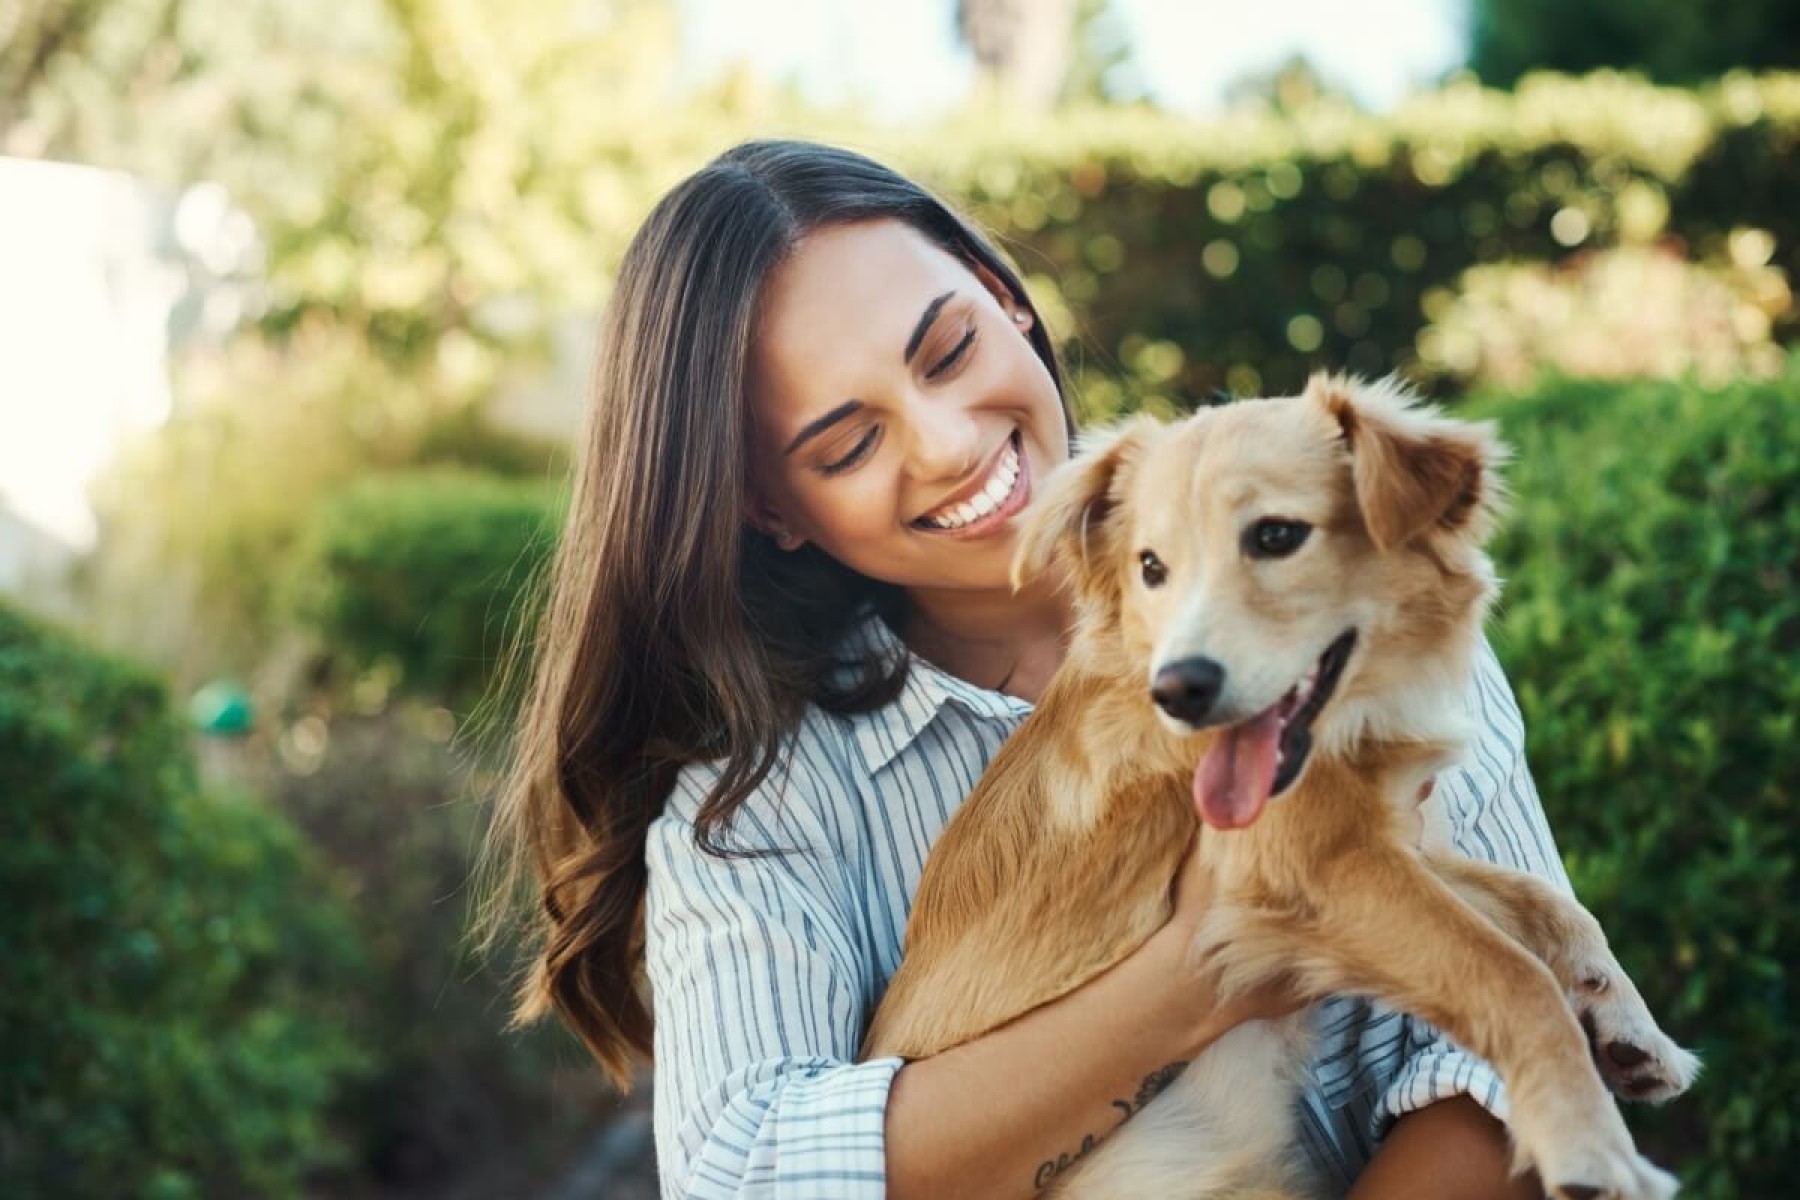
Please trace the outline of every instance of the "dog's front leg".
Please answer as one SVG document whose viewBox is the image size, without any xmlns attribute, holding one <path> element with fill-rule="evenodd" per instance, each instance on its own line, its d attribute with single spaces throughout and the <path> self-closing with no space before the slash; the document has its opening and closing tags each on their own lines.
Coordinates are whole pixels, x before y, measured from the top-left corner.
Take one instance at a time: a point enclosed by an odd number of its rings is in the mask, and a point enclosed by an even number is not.
<svg viewBox="0 0 1800 1200">
<path fill-rule="evenodd" d="M 1611 1098 L 1589 1060 L 1584 1036 L 1549 969 L 1494 923 L 1465 903 L 1415 855 L 1403 850 L 1367 849 L 1349 852 L 1322 866 L 1302 915 L 1236 913 L 1208 926 L 1214 934 L 1236 925 L 1217 953 L 1229 979 L 1241 954 L 1265 962 L 1284 960 L 1312 989 L 1369 994 L 1430 1021 L 1495 1067 L 1508 1090 L 1518 1167 L 1533 1166 L 1554 1195 L 1570 1200 L 1662 1198 L 1673 1194 L 1676 1181 L 1639 1156 Z"/>
<path fill-rule="evenodd" d="M 1426 852 L 1426 863 L 1462 898 L 1513 937 L 1551 970 L 1588 1036 L 1594 1060 L 1607 1086 L 1624 1098 L 1661 1102 L 1685 1092 L 1698 1073 L 1700 1061 L 1661 1031 L 1637 988 L 1611 951 L 1601 925 L 1578 901 L 1536 876 L 1442 852 Z"/>
</svg>

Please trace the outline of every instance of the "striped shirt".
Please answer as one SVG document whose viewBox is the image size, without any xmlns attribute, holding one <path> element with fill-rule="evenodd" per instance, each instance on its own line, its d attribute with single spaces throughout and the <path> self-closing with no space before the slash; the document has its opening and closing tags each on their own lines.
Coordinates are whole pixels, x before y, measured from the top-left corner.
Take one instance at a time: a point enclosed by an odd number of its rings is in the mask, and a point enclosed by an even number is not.
<svg viewBox="0 0 1800 1200">
<path fill-rule="evenodd" d="M 727 846 L 788 851 L 754 858 L 718 859 L 697 848 L 692 819 L 719 772 L 713 764 L 686 768 L 647 841 L 646 968 L 655 1018 L 655 1137 L 663 1197 L 861 1200 L 885 1193 L 884 1108 L 900 1058 L 855 1061 L 866 1024 L 900 961 L 903 935 L 927 851 L 998 749 L 1032 709 L 1028 702 L 970 685 L 912 655 L 908 681 L 897 700 L 871 714 L 844 718 L 811 709 L 786 760 L 740 810 L 726 831 Z M 1345 997 L 1314 1007 L 1319 1039 L 1297 1122 L 1305 1149 L 1324 1176 L 1348 1187 L 1394 1119 L 1438 1100 L 1464 1093 L 1504 1119 L 1505 1099 L 1492 1069 L 1420 1020 Z M 1569 888 L 1523 755 L 1523 725 L 1515 700 L 1491 649 L 1483 642 L 1467 704 L 1476 734 L 1462 762 L 1440 774 L 1427 809 L 1462 854 L 1534 872 Z M 898 649 L 896 636 L 877 620 L 864 633 Z"/>
</svg>

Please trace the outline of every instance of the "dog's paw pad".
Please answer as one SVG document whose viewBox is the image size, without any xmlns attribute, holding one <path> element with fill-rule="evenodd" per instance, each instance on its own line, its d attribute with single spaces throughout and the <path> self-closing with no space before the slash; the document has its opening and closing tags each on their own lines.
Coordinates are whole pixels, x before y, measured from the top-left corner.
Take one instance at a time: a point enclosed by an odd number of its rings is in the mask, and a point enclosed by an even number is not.
<svg viewBox="0 0 1800 1200">
<path fill-rule="evenodd" d="M 1699 1061 L 1656 1028 L 1646 1012 L 1633 1011 L 1635 1007 L 1603 1002 L 1580 1012 L 1579 1021 L 1588 1039 L 1591 1056 L 1606 1086 L 1617 1095 L 1632 1101 L 1663 1102 L 1686 1091 L 1698 1073 Z"/>
<path fill-rule="evenodd" d="M 1564 1184 L 1555 1189 L 1556 1194 L 1559 1200 L 1599 1200 L 1603 1193 L 1601 1188 L 1593 1185 L 1577 1184 Z"/>
<path fill-rule="evenodd" d="M 1614 1040 L 1607 1043 L 1605 1049 L 1607 1056 L 1615 1066 L 1626 1069 L 1635 1067 L 1647 1061 L 1650 1057 L 1649 1052 L 1638 1046 L 1622 1040 Z"/>
<path fill-rule="evenodd" d="M 1668 1200 L 1675 1195 L 1676 1183 L 1674 1179 L 1640 1157 L 1626 1165 L 1617 1178 L 1603 1184 L 1572 1182 L 1557 1184 L 1550 1189 L 1551 1195 L 1560 1200 Z"/>
<path fill-rule="evenodd" d="M 1540 1177 L 1551 1182 L 1547 1192 L 1558 1200 L 1667 1200 L 1674 1196 L 1678 1181 L 1635 1152 L 1615 1110 L 1608 1104 L 1610 1120 L 1595 1129 L 1585 1131 L 1586 1137 L 1566 1148 L 1573 1152 L 1537 1157 Z"/>
</svg>

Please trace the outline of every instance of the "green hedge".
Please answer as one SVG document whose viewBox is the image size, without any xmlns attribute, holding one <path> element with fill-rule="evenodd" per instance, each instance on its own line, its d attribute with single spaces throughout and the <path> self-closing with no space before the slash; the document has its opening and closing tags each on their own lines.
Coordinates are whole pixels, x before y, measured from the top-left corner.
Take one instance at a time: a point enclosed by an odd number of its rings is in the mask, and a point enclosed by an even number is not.
<svg viewBox="0 0 1800 1200">
<path fill-rule="evenodd" d="M 337 1160 L 327 1111 L 361 1063 L 342 1024 L 339 997 L 364 985 L 355 935 L 292 827 L 252 800 L 202 794 L 184 736 L 160 685 L 135 667 L 100 656 L 0 604 L 0 877 L 6 917 L 0 924 L 0 1058 L 6 1070 L 0 1101 L 0 1192 L 19 1197 L 298 1195 L 304 1174 Z"/>
<path fill-rule="evenodd" d="M 1071 334 L 1071 359 L 1089 378 L 1088 404 L 1101 414 L 1124 404 L 1119 385 L 1188 402 L 1223 385 L 1245 394 L 1293 392 L 1317 365 L 1376 374 L 1409 364 L 1416 335 L 1466 267 L 1505 260 L 1559 260 L 1586 249 L 1660 238 L 1677 240 L 1694 256 L 1721 257 L 1732 228 L 1754 227 L 1774 234 L 1773 259 L 1794 280 L 1800 270 L 1800 75 L 1733 77 L 1700 92 L 1654 87 L 1629 77 L 1602 73 L 1583 78 L 1533 77 L 1512 94 L 1461 84 L 1423 95 L 1383 118 L 1361 114 L 1327 101 L 1289 115 L 1250 111 L 1203 124 L 1149 111 L 1100 111 L 1022 127 L 995 120 L 894 147 L 887 154 L 969 207 L 977 219 L 1008 242 L 1050 311 L 1052 327 Z M 1793 315 L 1777 334 L 1793 337 Z"/>
<path fill-rule="evenodd" d="M 500 659 L 511 621 L 525 617 L 518 600 L 553 547 L 562 512 L 552 485 L 457 468 L 435 467 L 364 478 L 327 499 L 311 517 L 294 564 L 292 605 L 301 619 L 322 635 L 335 664 L 350 677 L 384 663 L 398 672 L 399 681 L 409 692 L 436 697 L 465 709 L 478 701 Z"/>
<path fill-rule="evenodd" d="M 507 979 L 510 952 L 484 962 L 469 943 L 471 850 L 478 845 L 488 813 L 472 798 L 492 794 L 497 781 L 456 752 L 448 714 L 407 698 L 370 714 L 340 710 L 318 725 L 321 754 L 298 770 L 267 762 L 255 790 L 298 825 L 316 853 L 347 883 L 348 903 L 377 983 L 346 999 L 374 1061 L 344 1099 L 345 1127 L 352 1130 L 356 1180 L 387 1194 L 476 1197 L 529 1195 L 533 1174 L 591 1134 L 606 1110 L 607 1087 L 580 1044 L 554 1021 L 522 1034 L 502 1033 L 512 996 Z"/>
<path fill-rule="evenodd" d="M 1794 830 L 1800 766 L 1800 357 L 1781 380 L 1706 391 L 1675 384 L 1549 383 L 1522 398 L 1482 398 L 1471 411 L 1498 418 L 1519 456 L 1509 473 L 1516 500 L 1495 555 L 1507 582 L 1493 633 L 1526 714 L 1532 767 L 1573 879 L 1666 1027 L 1705 1058 L 1706 1070 L 1694 1092 L 1659 1111 L 1630 1110 L 1647 1146 L 1680 1169 L 1694 1197 L 1761 1197 L 1788 1194 L 1799 1149 L 1792 1097 L 1800 1093 L 1800 1032 L 1789 969 L 1800 960 Z"/>
</svg>

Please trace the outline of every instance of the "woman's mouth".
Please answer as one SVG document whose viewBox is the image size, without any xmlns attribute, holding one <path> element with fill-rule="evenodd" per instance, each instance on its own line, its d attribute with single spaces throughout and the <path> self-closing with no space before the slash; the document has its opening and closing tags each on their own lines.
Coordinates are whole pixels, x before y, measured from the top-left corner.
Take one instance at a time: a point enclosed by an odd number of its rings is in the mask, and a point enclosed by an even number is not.
<svg viewBox="0 0 1800 1200">
<path fill-rule="evenodd" d="M 984 536 L 1000 529 L 1015 515 L 1026 507 L 1030 497 L 1030 475 L 1028 463 L 1023 453 L 1020 431 L 1015 430 L 1009 437 L 985 478 L 974 491 L 953 502 L 943 504 L 909 523 L 916 530 L 966 539 Z"/>
</svg>

